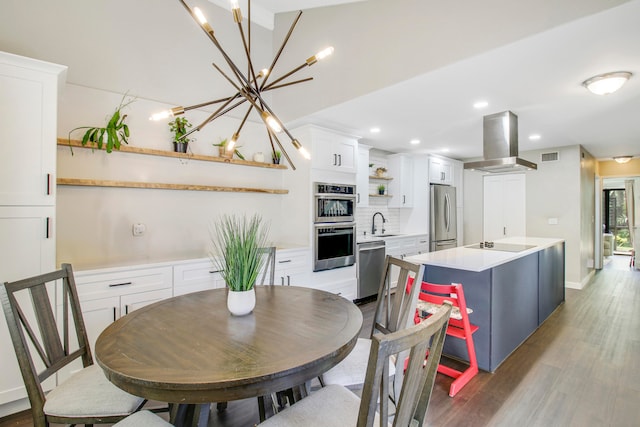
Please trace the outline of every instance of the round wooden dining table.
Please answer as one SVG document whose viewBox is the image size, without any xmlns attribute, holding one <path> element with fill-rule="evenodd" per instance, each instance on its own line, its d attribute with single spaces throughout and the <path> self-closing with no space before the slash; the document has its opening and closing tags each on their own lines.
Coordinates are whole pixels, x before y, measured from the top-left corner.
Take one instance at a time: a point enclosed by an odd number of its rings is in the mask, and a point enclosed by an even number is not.
<svg viewBox="0 0 640 427">
<path fill-rule="evenodd" d="M 95 345 L 95 358 L 111 382 L 127 392 L 149 399 L 176 404 L 206 404 L 208 418 L 208 404 L 267 395 L 303 384 L 326 371 L 341 361 L 355 346 L 363 321 L 361 310 L 353 303 L 337 295 L 316 289 L 291 286 L 256 286 L 256 307 L 251 314 L 239 317 L 230 314 L 226 306 L 227 289 L 215 289 L 173 297 L 144 307 L 130 313 L 113 323 L 102 332 Z"/>
</svg>

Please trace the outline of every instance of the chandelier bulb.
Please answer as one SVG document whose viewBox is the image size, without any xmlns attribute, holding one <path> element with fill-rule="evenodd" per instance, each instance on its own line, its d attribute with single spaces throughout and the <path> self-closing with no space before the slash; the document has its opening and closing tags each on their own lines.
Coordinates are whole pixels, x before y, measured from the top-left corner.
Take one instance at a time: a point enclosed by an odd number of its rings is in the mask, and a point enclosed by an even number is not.
<svg viewBox="0 0 640 427">
<path fill-rule="evenodd" d="M 278 133 L 282 132 L 282 128 L 281 126 L 275 118 L 267 112 L 263 111 L 261 115 L 264 121 L 274 132 Z"/>
<path fill-rule="evenodd" d="M 332 54 L 334 50 L 334 48 L 330 46 L 324 49 L 306 60 L 307 65 L 310 66 L 314 64 L 319 60 L 321 60 Z"/>
<path fill-rule="evenodd" d="M 309 160 L 311 157 L 309 153 L 300 143 L 297 139 L 293 139 L 292 142 L 293 145 L 305 159 Z"/>
<path fill-rule="evenodd" d="M 198 7 L 194 7 L 193 11 L 197 19 L 203 28 L 209 33 L 213 33 L 213 29 L 212 28 L 207 21 L 206 17 L 203 13 Z"/>
<path fill-rule="evenodd" d="M 169 110 L 162 111 L 154 114 L 150 117 L 150 120 L 155 121 L 159 121 L 170 117 L 174 117 L 183 114 L 185 111 L 184 107 L 178 106 L 180 107 L 175 107 Z"/>
<path fill-rule="evenodd" d="M 239 23 L 243 22 L 242 21 L 242 14 L 239 5 L 238 0 L 230 0 L 232 15 L 233 13 L 234 22 Z"/>
<path fill-rule="evenodd" d="M 233 152 L 234 149 L 236 145 L 239 135 L 238 133 L 234 133 L 232 137 L 228 143 L 226 145 L 226 151 L 229 152 Z"/>
</svg>

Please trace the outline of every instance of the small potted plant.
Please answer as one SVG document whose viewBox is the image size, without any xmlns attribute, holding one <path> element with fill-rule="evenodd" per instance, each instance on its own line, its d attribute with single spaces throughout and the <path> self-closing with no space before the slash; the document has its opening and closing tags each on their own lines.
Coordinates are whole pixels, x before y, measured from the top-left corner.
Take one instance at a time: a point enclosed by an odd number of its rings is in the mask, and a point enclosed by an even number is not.
<svg viewBox="0 0 640 427">
<path fill-rule="evenodd" d="M 275 150 L 274 150 L 272 154 L 272 159 L 274 164 L 280 164 L 282 155 L 281 151 Z"/>
<path fill-rule="evenodd" d="M 238 148 L 241 148 L 241 146 L 236 146 L 233 152 L 228 152 L 227 147 L 228 140 L 226 138 L 217 143 L 211 144 L 215 147 L 218 147 L 219 155 L 221 157 L 231 159 L 235 153 L 235 155 L 242 160 L 245 160 L 245 157 L 239 152 Z"/>
<path fill-rule="evenodd" d="M 173 139 L 174 151 L 176 152 L 187 153 L 188 143 L 194 140 L 194 139 L 186 137 L 185 136 L 188 131 L 188 129 L 192 127 L 192 125 L 186 117 L 176 117 L 173 121 L 169 122 L 168 125 L 170 130 L 173 134 Z"/>
<path fill-rule="evenodd" d="M 384 195 L 385 193 L 386 188 L 385 185 L 381 184 L 379 185 L 378 186 L 378 194 L 380 195 Z"/>
<path fill-rule="evenodd" d="M 268 227 L 263 221 L 260 215 L 256 214 L 250 218 L 246 216 L 224 215 L 213 223 L 210 234 L 212 250 L 210 256 L 215 267 L 219 270 L 228 288 L 227 305 L 229 310 L 233 315 L 242 316 L 250 313 L 255 306 L 255 291 L 254 286 L 264 262 L 264 258 L 262 248 L 266 247 L 268 231 Z"/>
<path fill-rule="evenodd" d="M 380 177 L 384 177 L 387 171 L 387 169 L 383 166 L 379 166 L 375 169 L 376 175 L 376 176 Z"/>
<path fill-rule="evenodd" d="M 127 94 L 125 93 L 119 105 L 104 127 L 92 127 L 84 126 L 75 128 L 70 131 L 68 135 L 68 140 L 71 144 L 71 133 L 77 130 L 86 129 L 81 142 L 82 146 L 90 145 L 100 149 L 105 145 L 106 152 L 111 153 L 114 149 L 119 150 L 122 143 L 128 144 L 128 139 L 130 135 L 129 127 L 125 122 L 127 115 L 122 113 L 123 109 L 135 101 L 135 97 L 125 101 Z"/>
</svg>

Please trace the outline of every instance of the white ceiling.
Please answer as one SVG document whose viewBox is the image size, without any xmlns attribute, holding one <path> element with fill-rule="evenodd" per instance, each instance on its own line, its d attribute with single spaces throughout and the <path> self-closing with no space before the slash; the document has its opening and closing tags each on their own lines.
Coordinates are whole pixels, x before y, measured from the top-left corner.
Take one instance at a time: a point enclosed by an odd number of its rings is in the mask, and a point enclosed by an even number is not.
<svg viewBox="0 0 640 427">
<path fill-rule="evenodd" d="M 569 23 L 498 49 L 460 62 L 313 114 L 297 121 L 295 125 L 311 122 L 362 136 L 361 142 L 377 148 L 392 151 L 415 151 L 444 154 L 453 158 L 464 159 L 482 157 L 482 116 L 509 109 L 519 117 L 519 148 L 524 151 L 580 144 L 597 158 L 604 159 L 619 155 L 640 155 L 640 0 L 634 0 L 621 6 Z M 621 70 L 633 72 L 634 76 L 619 92 L 605 96 L 592 95 L 580 83 L 595 74 Z M 300 0 L 253 0 L 252 7 L 259 5 L 270 8 L 273 13 L 350 2 L 346 1 Z M 490 105 L 484 110 L 475 110 L 471 105 L 478 100 L 486 100 Z M 541 139 L 535 142 L 529 141 L 528 136 L 534 133 L 541 134 Z M 373 125 L 382 129 L 376 136 L 368 132 Z M 413 146 L 407 141 L 420 138 L 421 144 Z"/>
</svg>

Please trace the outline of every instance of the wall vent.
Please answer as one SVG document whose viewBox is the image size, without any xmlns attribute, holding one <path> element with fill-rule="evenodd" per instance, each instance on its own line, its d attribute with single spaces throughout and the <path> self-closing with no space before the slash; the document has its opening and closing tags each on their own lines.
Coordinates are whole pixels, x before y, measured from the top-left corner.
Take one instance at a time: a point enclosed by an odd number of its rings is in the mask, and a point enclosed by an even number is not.
<svg viewBox="0 0 640 427">
<path fill-rule="evenodd" d="M 541 162 L 554 162 L 559 161 L 559 152 L 555 152 L 542 153 L 541 155 Z"/>
</svg>

